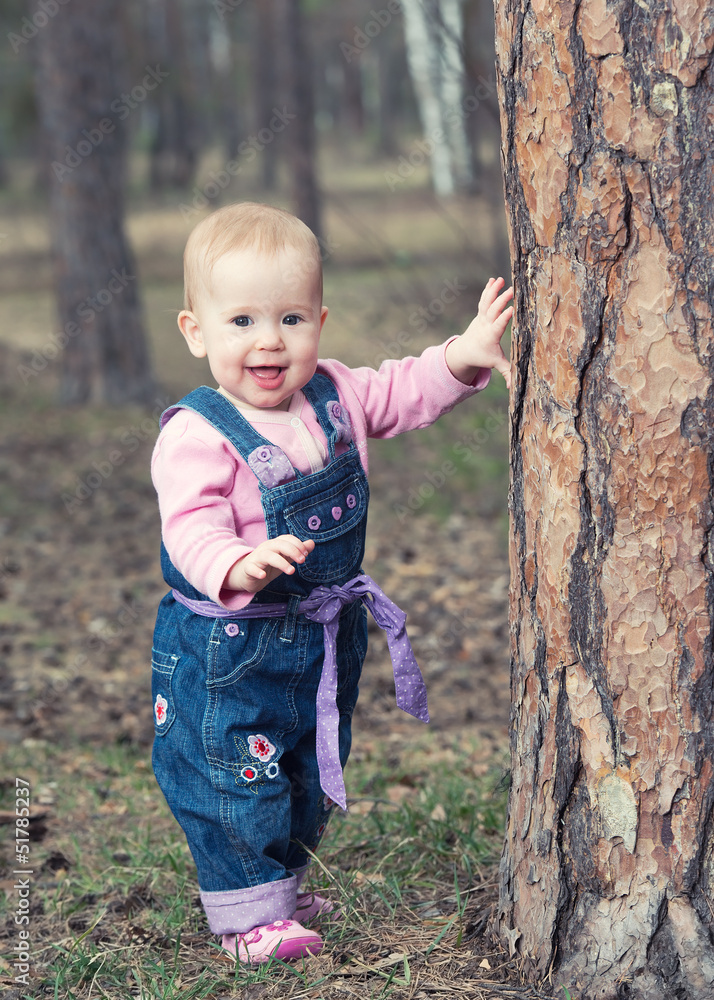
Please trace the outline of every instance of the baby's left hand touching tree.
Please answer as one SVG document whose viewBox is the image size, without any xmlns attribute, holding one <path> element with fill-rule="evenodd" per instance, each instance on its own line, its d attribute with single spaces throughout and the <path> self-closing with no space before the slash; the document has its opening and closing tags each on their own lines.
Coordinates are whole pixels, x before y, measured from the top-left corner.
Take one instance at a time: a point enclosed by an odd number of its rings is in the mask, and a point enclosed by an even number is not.
<svg viewBox="0 0 714 1000">
<path fill-rule="evenodd" d="M 472 384 L 479 368 L 497 369 L 504 377 L 508 388 L 511 384 L 510 364 L 501 346 L 501 340 L 513 315 L 513 306 L 509 304 L 513 297 L 513 287 L 503 290 L 505 283 L 504 278 L 490 278 L 481 296 L 477 315 L 463 334 L 449 344 L 446 350 L 446 362 L 453 375 L 466 385 Z"/>
</svg>

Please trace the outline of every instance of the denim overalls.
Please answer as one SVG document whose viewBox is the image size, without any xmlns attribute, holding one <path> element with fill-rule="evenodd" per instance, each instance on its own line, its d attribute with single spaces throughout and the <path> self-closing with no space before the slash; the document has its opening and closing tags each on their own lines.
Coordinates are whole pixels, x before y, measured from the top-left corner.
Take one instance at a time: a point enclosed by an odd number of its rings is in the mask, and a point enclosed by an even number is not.
<svg viewBox="0 0 714 1000">
<path fill-rule="evenodd" d="M 201 386 L 163 414 L 162 426 L 178 408 L 190 408 L 205 418 L 229 440 L 258 478 L 268 537 L 288 533 L 315 540 L 316 548 L 291 576 L 282 574 L 256 595 L 249 605 L 287 603 L 281 618 L 197 615 L 169 592 L 159 605 L 152 658 L 152 698 L 155 713 L 154 772 L 171 809 L 183 829 L 197 867 L 202 900 L 213 933 L 242 933 L 257 925 L 292 917 L 301 873 L 323 834 L 333 802 L 322 792 L 316 759 L 316 700 L 325 650 L 323 626 L 298 612 L 298 605 L 319 585 L 342 585 L 359 574 L 363 556 L 369 489 L 346 412 L 330 379 L 319 373 L 302 389 L 328 439 L 329 461 L 324 469 L 307 475 L 295 470 L 279 448 L 260 435 L 220 392 Z M 341 608 L 336 647 L 340 763 L 344 768 L 351 745 L 351 723 L 367 641 L 366 611 L 359 601 Z M 175 568 L 162 544 L 162 568 L 167 584 L 190 601 L 208 602 Z M 334 450 L 341 440 L 349 446 L 339 457 Z"/>
</svg>

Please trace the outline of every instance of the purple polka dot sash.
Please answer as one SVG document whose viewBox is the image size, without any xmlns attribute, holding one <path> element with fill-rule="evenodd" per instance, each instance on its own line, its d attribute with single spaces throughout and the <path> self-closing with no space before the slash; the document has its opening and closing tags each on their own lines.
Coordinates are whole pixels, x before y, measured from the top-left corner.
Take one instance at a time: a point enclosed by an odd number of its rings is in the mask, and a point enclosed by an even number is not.
<svg viewBox="0 0 714 1000">
<path fill-rule="evenodd" d="M 392 663 L 398 707 L 423 722 L 429 722 L 426 688 L 406 631 L 406 614 L 382 590 L 370 576 L 361 574 L 341 586 L 317 587 L 298 605 L 298 611 L 312 621 L 323 625 L 325 650 L 322 672 L 316 700 L 317 736 L 317 758 L 322 790 L 345 810 L 346 794 L 338 747 L 339 713 L 336 702 L 337 682 L 336 645 L 340 612 L 344 606 L 359 599 L 368 608 L 378 626 L 385 631 Z M 231 611 L 211 602 L 193 601 L 173 589 L 173 596 L 191 611 L 207 617 L 240 619 L 264 617 L 283 617 L 287 610 L 287 603 L 249 605 L 239 611 Z"/>
</svg>

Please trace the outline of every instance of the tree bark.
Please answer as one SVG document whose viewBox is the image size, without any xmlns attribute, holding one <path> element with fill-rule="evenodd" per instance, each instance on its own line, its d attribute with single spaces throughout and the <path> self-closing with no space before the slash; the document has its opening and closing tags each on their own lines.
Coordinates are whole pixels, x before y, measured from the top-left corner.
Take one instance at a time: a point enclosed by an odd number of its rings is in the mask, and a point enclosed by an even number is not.
<svg viewBox="0 0 714 1000">
<path fill-rule="evenodd" d="M 497 66 L 510 239 L 517 303 L 511 419 L 512 476 L 511 495 L 512 780 L 496 929 L 533 979 L 546 978 L 579 999 L 708 1000 L 714 996 L 713 900 L 714 805 L 714 573 L 712 489 L 714 446 L 713 338 L 714 286 L 714 133 L 713 8 L 711 3 L 638 0 L 499 0 L 496 5 Z"/>
<path fill-rule="evenodd" d="M 119 404 L 129 401 L 150 401 L 154 387 L 139 303 L 135 263 L 124 233 L 124 120 L 132 111 L 123 92 L 119 53 L 121 49 L 119 0 L 73 0 L 73 4 L 61 8 L 50 26 L 38 33 L 38 100 L 47 153 L 51 159 L 50 209 L 57 303 L 61 332 L 58 338 L 61 352 L 61 398 L 70 404 L 93 400 Z"/>
</svg>

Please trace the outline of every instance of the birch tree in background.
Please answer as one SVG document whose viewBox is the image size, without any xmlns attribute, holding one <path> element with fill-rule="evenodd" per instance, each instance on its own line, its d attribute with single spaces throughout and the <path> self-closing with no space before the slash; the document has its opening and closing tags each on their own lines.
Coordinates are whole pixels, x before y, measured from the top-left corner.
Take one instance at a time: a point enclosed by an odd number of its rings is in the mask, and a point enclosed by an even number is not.
<svg viewBox="0 0 714 1000">
<path fill-rule="evenodd" d="M 499 0 L 496 5 L 497 63 L 513 278 L 517 296 L 511 401 L 511 634 L 512 646 L 511 783 L 506 841 L 502 860 L 498 932 L 531 978 L 566 987 L 580 1000 L 711 1000 L 714 996 L 714 327 L 714 59 L 712 2 L 620 0 Z"/>
<path fill-rule="evenodd" d="M 469 189 L 473 180 L 471 158 L 462 109 L 464 80 L 463 41 L 463 24 L 461 0 L 403 0 L 405 41 L 409 67 L 415 91 L 425 141 L 430 149 L 432 181 L 435 192 L 441 196 L 451 195 L 458 189 Z"/>
</svg>

